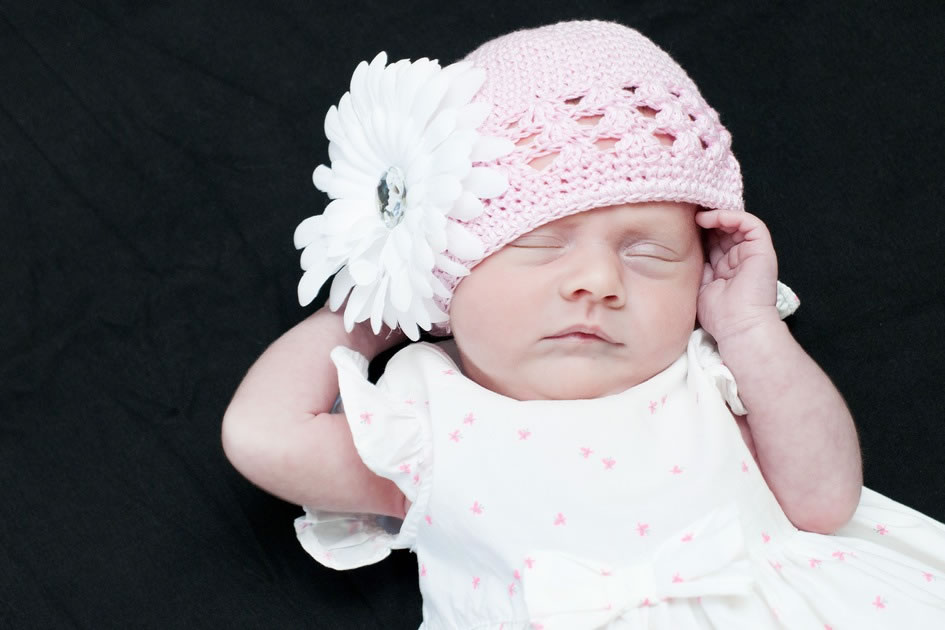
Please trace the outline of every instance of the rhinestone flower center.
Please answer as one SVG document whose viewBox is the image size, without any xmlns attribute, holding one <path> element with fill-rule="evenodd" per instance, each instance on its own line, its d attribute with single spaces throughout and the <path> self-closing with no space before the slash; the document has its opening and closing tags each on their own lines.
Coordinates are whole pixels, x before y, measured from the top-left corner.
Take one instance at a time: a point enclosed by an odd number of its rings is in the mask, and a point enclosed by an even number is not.
<svg viewBox="0 0 945 630">
<path fill-rule="evenodd" d="M 392 228 L 399 224 L 404 216 L 406 191 L 404 173 L 399 167 L 393 166 L 382 176 L 377 187 L 379 211 L 386 226 Z"/>
</svg>

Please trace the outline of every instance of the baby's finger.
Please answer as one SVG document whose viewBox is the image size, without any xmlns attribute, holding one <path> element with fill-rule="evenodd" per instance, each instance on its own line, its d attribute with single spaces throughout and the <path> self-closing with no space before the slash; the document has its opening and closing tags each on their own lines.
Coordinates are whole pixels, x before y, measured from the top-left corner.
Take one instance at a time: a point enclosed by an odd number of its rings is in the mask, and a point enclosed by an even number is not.
<svg viewBox="0 0 945 630">
<path fill-rule="evenodd" d="M 747 212 L 739 211 L 714 210 L 700 212 L 695 215 L 696 223 L 705 229 L 713 229 L 731 236 L 731 241 L 726 241 L 724 237 L 719 241 L 723 247 L 730 247 L 745 240 L 750 240 L 770 238 L 765 224 L 757 217 Z"/>
<path fill-rule="evenodd" d="M 721 257 L 724 256 L 725 252 L 720 243 L 719 233 L 714 230 L 708 230 L 706 233 L 706 239 L 705 244 L 709 262 L 714 266 Z"/>
<path fill-rule="evenodd" d="M 705 230 L 705 243 L 709 261 L 715 267 L 721 259 L 742 239 L 734 239 L 732 236 L 717 228 L 709 228 Z"/>
<path fill-rule="evenodd" d="M 762 223 L 759 218 L 745 211 L 721 210 L 707 210 L 696 213 L 695 217 L 696 221 L 701 227 L 722 229 L 726 231 L 733 231 L 729 228 L 739 229 L 742 224 L 749 228 Z"/>
<path fill-rule="evenodd" d="M 741 234 L 737 232 L 733 234 L 727 233 L 723 228 L 715 228 L 714 230 L 719 236 L 719 242 L 722 249 L 727 252 L 744 239 L 740 238 Z"/>
<path fill-rule="evenodd" d="M 695 222 L 701 227 L 708 229 L 716 228 L 721 225 L 719 216 L 722 211 L 716 210 L 702 210 L 695 213 Z"/>
</svg>

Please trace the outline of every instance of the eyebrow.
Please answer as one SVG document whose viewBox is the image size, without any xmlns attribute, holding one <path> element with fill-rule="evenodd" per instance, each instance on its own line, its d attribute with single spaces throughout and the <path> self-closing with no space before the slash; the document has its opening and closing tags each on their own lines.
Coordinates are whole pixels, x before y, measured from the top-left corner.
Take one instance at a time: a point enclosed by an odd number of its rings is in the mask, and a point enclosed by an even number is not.
<svg viewBox="0 0 945 630">
<path fill-rule="evenodd" d="M 613 235 L 654 238 L 658 240 L 688 242 L 688 237 L 683 230 L 668 225 L 662 221 L 636 221 L 624 223 L 619 222 L 608 232 Z M 559 227 L 568 231 L 576 229 L 576 222 L 564 221 Z M 555 230 L 549 223 L 534 229 L 533 232 L 539 233 L 544 228 Z"/>
<path fill-rule="evenodd" d="M 647 216 L 624 216 L 612 222 L 612 228 L 608 231 L 611 236 L 618 234 L 620 238 L 650 238 L 675 248 L 686 248 L 690 242 L 685 226 L 677 226 L 666 221 L 664 217 L 652 213 Z M 570 232 L 577 229 L 582 213 L 578 212 L 549 223 L 543 224 L 515 238 L 521 238 L 530 234 L 542 235 L 549 230 L 559 229 L 563 231 Z M 697 235 L 695 240 L 701 242 L 701 237 Z"/>
</svg>

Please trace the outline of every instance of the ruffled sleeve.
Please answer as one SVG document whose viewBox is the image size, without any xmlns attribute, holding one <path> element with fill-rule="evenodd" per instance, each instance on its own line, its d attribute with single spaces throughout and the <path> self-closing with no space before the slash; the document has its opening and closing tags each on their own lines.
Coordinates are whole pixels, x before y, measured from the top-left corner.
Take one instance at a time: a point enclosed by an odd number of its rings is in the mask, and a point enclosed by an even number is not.
<svg viewBox="0 0 945 630">
<path fill-rule="evenodd" d="M 737 415 L 747 415 L 748 411 L 744 406 L 738 395 L 738 391 L 734 376 L 723 362 L 715 341 L 705 330 L 698 328 L 690 339 L 690 346 L 693 350 L 700 366 L 708 377 L 714 384 L 732 411 Z M 778 281 L 776 308 L 781 319 L 785 319 L 796 311 L 800 304 L 800 300 L 791 288 Z"/>
<path fill-rule="evenodd" d="M 391 479 L 412 503 L 402 523 L 397 519 L 371 514 L 343 513 L 312 509 L 304 505 L 305 514 L 295 520 L 296 533 L 304 549 L 323 565 L 336 569 L 349 569 L 375 563 L 387 557 L 392 549 L 413 548 L 420 519 L 425 510 L 431 479 L 431 445 L 429 423 L 422 406 L 412 404 L 406 391 L 393 391 L 399 389 L 386 372 L 375 386 L 367 379 L 368 361 L 362 354 L 340 346 L 333 349 L 330 356 L 337 368 L 340 393 L 355 446 L 365 465 L 379 476 Z M 396 357 L 387 365 L 390 371 Z"/>
<path fill-rule="evenodd" d="M 747 411 L 738 395 L 738 391 L 734 376 L 728 368 L 723 363 L 714 340 L 705 330 L 700 328 L 695 330 L 690 340 L 690 349 L 694 354 L 699 365 L 705 374 L 715 386 L 735 415 L 746 415 Z"/>
<path fill-rule="evenodd" d="M 793 314 L 800 307 L 800 300 L 796 294 L 791 288 L 779 281 L 778 280 L 777 288 L 776 308 L 782 320 Z"/>
</svg>

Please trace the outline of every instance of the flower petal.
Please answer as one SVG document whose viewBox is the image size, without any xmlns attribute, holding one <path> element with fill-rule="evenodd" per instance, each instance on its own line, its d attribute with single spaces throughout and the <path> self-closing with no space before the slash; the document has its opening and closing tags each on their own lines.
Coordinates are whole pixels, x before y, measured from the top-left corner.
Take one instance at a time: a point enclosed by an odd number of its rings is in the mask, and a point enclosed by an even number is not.
<svg viewBox="0 0 945 630">
<path fill-rule="evenodd" d="M 436 266 L 441 270 L 455 277 L 461 278 L 469 274 L 469 269 L 465 266 L 453 260 L 445 255 L 441 254 L 436 256 Z"/>
<path fill-rule="evenodd" d="M 478 197 L 468 191 L 464 191 L 455 202 L 447 215 L 454 219 L 462 221 L 469 221 L 479 216 L 484 211 L 484 206 Z"/>
<path fill-rule="evenodd" d="M 432 167 L 431 155 L 426 150 L 418 154 L 411 162 L 405 174 L 408 194 L 415 193 L 419 190 L 417 186 L 421 186 L 424 179 L 428 176 L 431 171 Z"/>
<path fill-rule="evenodd" d="M 375 91 L 372 96 L 379 109 L 382 109 L 394 115 L 398 113 L 397 87 L 400 71 L 404 66 L 400 61 L 392 64 L 383 69 L 380 73 L 374 86 Z"/>
<path fill-rule="evenodd" d="M 442 298 L 446 298 L 447 299 L 451 297 L 451 293 L 442 282 L 440 279 L 435 276 L 431 276 L 430 283 L 433 293 Z"/>
<path fill-rule="evenodd" d="M 368 69 L 370 64 L 377 59 L 383 59 L 386 61 L 386 51 L 380 51 L 371 62 L 363 61 L 359 62 L 354 71 L 349 86 L 349 91 L 362 91 Z"/>
<path fill-rule="evenodd" d="M 385 275 L 381 279 L 373 301 L 370 318 L 372 330 L 375 335 L 379 333 L 383 317 L 389 277 Z"/>
<path fill-rule="evenodd" d="M 396 329 L 398 326 L 398 318 L 396 313 L 393 309 L 388 303 L 384 309 L 382 317 L 383 322 L 391 329 Z"/>
<path fill-rule="evenodd" d="M 352 277 L 357 285 L 362 286 L 374 283 L 377 278 L 379 269 L 377 265 L 371 261 L 360 258 L 349 263 L 348 268 Z"/>
<path fill-rule="evenodd" d="M 366 93 L 365 95 L 368 99 L 373 108 L 385 108 L 387 104 L 384 97 L 382 83 L 387 72 L 387 54 L 382 52 L 375 56 L 369 66 L 365 81 Z"/>
<path fill-rule="evenodd" d="M 489 162 L 509 154 L 514 150 L 515 146 L 513 142 L 506 138 L 501 138 L 489 136 L 481 136 L 474 146 L 470 157 L 473 162 Z"/>
<path fill-rule="evenodd" d="M 322 259 L 319 264 L 313 266 L 305 272 L 300 280 L 297 291 L 299 302 L 301 306 L 307 306 L 317 295 L 322 286 L 327 279 L 341 268 L 342 262 L 336 260 Z"/>
<path fill-rule="evenodd" d="M 342 265 L 345 261 L 345 255 L 340 256 L 327 252 L 325 248 L 321 246 L 321 238 L 304 248 L 300 257 L 300 268 L 306 271 L 317 267 L 326 264 L 326 261 L 337 261 Z"/>
<path fill-rule="evenodd" d="M 323 215 L 314 215 L 303 220 L 297 227 L 292 238 L 296 249 L 302 249 L 314 241 L 321 233 L 320 223 L 324 221 Z"/>
<path fill-rule="evenodd" d="M 427 151 L 432 150 L 449 137 L 456 127 L 456 110 L 447 110 L 439 113 L 426 127 L 423 132 L 422 139 L 423 148 Z"/>
<path fill-rule="evenodd" d="M 417 159 L 423 149 L 421 132 L 412 119 L 404 117 L 398 119 L 397 130 L 397 145 L 401 163 L 406 166 L 406 170 L 409 170 Z"/>
<path fill-rule="evenodd" d="M 350 162 L 343 156 L 333 160 L 331 169 L 334 178 L 342 179 L 356 186 L 368 189 L 376 188 L 379 180 L 371 173 L 367 172 L 363 166 L 356 166 Z"/>
<path fill-rule="evenodd" d="M 422 85 L 418 91 L 416 99 L 411 112 L 411 117 L 420 125 L 425 126 L 439 107 L 442 99 L 449 87 L 447 78 L 440 74 L 434 74 Z"/>
<path fill-rule="evenodd" d="M 498 170 L 484 167 L 473 167 L 468 176 L 463 180 L 464 187 L 480 197 L 486 199 L 496 197 L 502 194 L 508 188 L 508 181 L 505 175 Z"/>
<path fill-rule="evenodd" d="M 366 132 L 352 104 L 350 94 L 346 93 L 342 98 L 338 106 L 339 123 L 344 132 L 344 138 L 335 142 L 341 151 L 345 155 L 354 163 L 364 165 L 366 169 L 376 172 L 382 172 L 385 167 L 373 143 L 369 140 L 370 136 Z"/>
<path fill-rule="evenodd" d="M 478 129 L 486 119 L 491 111 L 491 106 L 486 102 L 474 102 L 463 107 L 458 110 L 457 121 L 457 127 L 465 129 Z"/>
<path fill-rule="evenodd" d="M 369 106 L 370 102 L 369 96 L 368 77 L 370 66 L 367 61 L 361 61 L 356 67 L 351 79 L 348 93 L 350 96 L 350 103 L 352 110 L 358 118 L 361 124 L 365 124 L 369 122 L 364 115 L 368 112 L 364 109 Z M 344 126 L 346 129 L 350 128 L 349 124 Z M 381 52 L 378 56 L 379 57 L 385 53 Z"/>
<path fill-rule="evenodd" d="M 431 274 L 424 274 L 417 272 L 410 274 L 411 285 L 414 290 L 415 295 L 420 298 L 429 298 L 433 296 L 434 290 L 430 280 L 435 280 L 435 277 Z"/>
<path fill-rule="evenodd" d="M 328 236 L 339 235 L 351 231 L 356 222 L 368 218 L 373 219 L 379 216 L 376 205 L 372 202 L 359 199 L 342 198 L 331 201 L 325 209 L 322 215 L 323 219 L 318 226 L 321 235 Z M 297 232 L 303 226 L 304 222 L 297 228 Z"/>
<path fill-rule="evenodd" d="M 387 112 L 378 107 L 372 110 L 371 115 L 372 123 L 372 127 L 374 131 L 373 139 L 376 144 L 377 153 L 385 164 L 393 165 L 397 165 L 396 152 L 394 147 L 395 137 L 390 137 L 395 134 L 388 133 L 392 127 L 389 123 Z"/>
<path fill-rule="evenodd" d="M 324 165 L 318 165 L 314 171 L 312 177 L 315 187 L 321 191 L 326 193 L 333 198 L 337 198 L 337 196 L 332 194 L 332 186 L 333 176 L 330 168 Z"/>
<path fill-rule="evenodd" d="M 379 260 L 381 251 L 386 244 L 389 231 L 378 218 L 365 218 L 357 221 L 352 229 L 352 235 L 345 244 L 346 249 L 349 253 L 349 259 L 354 260 L 362 257 L 372 260 Z M 333 239 L 345 243 L 342 239 Z"/>
<path fill-rule="evenodd" d="M 445 208 L 449 208 L 460 195 L 463 191 L 462 186 L 458 178 L 450 174 L 445 174 L 432 177 L 427 180 L 426 197 L 431 203 L 438 207 Z"/>
<path fill-rule="evenodd" d="M 419 268 L 427 270 L 432 270 L 435 263 L 434 255 L 432 249 L 423 237 L 415 239 L 414 243 L 415 247 L 414 251 L 416 264 Z"/>
<path fill-rule="evenodd" d="M 449 318 L 448 314 L 443 311 L 431 300 L 432 304 L 432 308 L 426 309 L 432 314 L 431 321 L 433 323 L 441 323 L 448 322 Z"/>
<path fill-rule="evenodd" d="M 329 141 L 336 141 L 344 136 L 344 132 L 339 117 L 338 106 L 332 105 L 326 114 L 324 122 L 324 132 Z"/>
<path fill-rule="evenodd" d="M 411 258 L 413 242 L 410 230 L 402 223 L 391 230 L 391 240 L 394 247 L 392 251 L 395 255 L 397 261 L 403 264 L 401 261 L 409 261 Z"/>
<path fill-rule="evenodd" d="M 390 296 L 391 304 L 400 311 L 406 311 L 410 306 L 413 293 L 410 282 L 409 272 L 406 268 L 402 268 L 395 273 L 391 274 L 390 291 Z"/>
<path fill-rule="evenodd" d="M 344 326 L 346 331 L 350 333 L 353 329 L 354 324 L 365 320 L 368 316 L 367 307 L 376 289 L 375 285 L 367 286 L 355 286 L 349 296 L 343 317 Z"/>
<path fill-rule="evenodd" d="M 429 311 L 425 302 L 432 302 L 432 300 L 425 300 L 423 301 L 418 301 L 412 305 L 410 312 L 419 327 L 425 330 L 429 330 L 431 326 L 431 314 Z"/>
<path fill-rule="evenodd" d="M 446 227 L 448 220 L 443 214 L 437 213 L 433 213 L 426 218 L 424 235 L 433 252 L 437 254 L 446 250 L 448 242 L 446 234 Z"/>
<path fill-rule="evenodd" d="M 407 337 L 412 341 L 418 341 L 420 337 L 418 328 L 414 322 L 409 320 L 400 319 L 398 323 L 400 327 Z"/>
<path fill-rule="evenodd" d="M 378 108 L 374 110 L 374 128 L 381 155 L 385 164 L 392 166 L 400 166 L 402 163 L 402 157 L 403 149 L 397 145 L 397 140 L 399 132 L 398 126 L 399 122 L 393 112 Z"/>
<path fill-rule="evenodd" d="M 331 311 L 337 311 L 341 306 L 351 290 L 356 285 L 347 268 L 343 267 L 335 276 L 332 282 L 330 289 L 328 304 Z"/>
<path fill-rule="evenodd" d="M 332 191 L 334 198 L 342 198 L 355 199 L 367 202 L 373 201 L 376 197 L 376 188 L 371 186 L 365 186 L 356 181 L 352 181 L 343 177 L 339 177 L 336 173 L 332 180 Z"/>
<path fill-rule="evenodd" d="M 433 173 L 449 173 L 461 179 L 467 176 L 472 166 L 470 156 L 475 139 L 475 132 L 459 132 L 454 134 L 433 151 L 432 157 Z"/>
<path fill-rule="evenodd" d="M 373 227 L 380 221 L 375 219 L 360 219 L 355 221 L 350 232 L 321 238 L 313 244 L 312 249 L 321 251 L 324 256 L 350 260 L 360 257 L 380 239 L 382 239 L 386 229 L 383 224 L 378 228 Z"/>
<path fill-rule="evenodd" d="M 447 237 L 449 242 L 448 249 L 451 254 L 458 258 L 466 260 L 474 260 L 480 258 L 484 255 L 484 248 L 482 242 L 459 224 L 454 221 L 448 221 L 446 228 Z"/>
<path fill-rule="evenodd" d="M 428 317 L 424 321 L 425 329 L 429 329 L 431 323 L 448 321 L 448 315 L 440 309 L 432 299 L 428 299 L 424 301 L 424 311 Z"/>
<path fill-rule="evenodd" d="M 442 107 L 460 107 L 470 102 L 486 80 L 486 73 L 484 69 L 472 67 L 471 63 L 460 61 L 444 68 L 443 74 L 451 79 L 449 89 L 443 99 Z"/>
<path fill-rule="evenodd" d="M 404 71 L 398 83 L 399 92 L 398 97 L 399 102 L 398 107 L 399 111 L 407 113 L 411 111 L 419 90 L 440 68 L 438 63 L 433 62 L 426 58 L 421 58 L 409 64 L 409 70 Z"/>
</svg>

